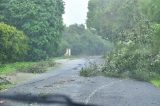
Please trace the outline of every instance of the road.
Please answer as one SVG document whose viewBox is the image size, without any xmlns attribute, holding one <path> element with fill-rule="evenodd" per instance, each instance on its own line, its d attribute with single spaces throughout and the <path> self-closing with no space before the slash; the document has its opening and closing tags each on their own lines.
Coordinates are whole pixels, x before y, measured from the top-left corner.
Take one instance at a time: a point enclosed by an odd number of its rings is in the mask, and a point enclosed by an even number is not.
<svg viewBox="0 0 160 106">
<path fill-rule="evenodd" d="M 160 89 L 156 88 L 150 84 L 146 82 L 142 82 L 129 79 L 124 79 L 108 78 L 100 76 L 87 78 L 79 76 L 79 72 L 81 68 L 85 66 L 88 62 L 88 60 L 84 58 L 80 58 L 82 59 L 76 59 L 70 60 L 66 59 L 57 61 L 62 64 L 58 67 L 52 70 L 38 76 L 30 81 L 27 82 L 19 85 L 1 93 L 1 95 L 9 95 L 24 94 L 37 95 L 58 94 L 65 95 L 71 98 L 73 101 L 82 103 L 87 104 L 95 104 L 99 106 L 160 106 Z M 10 101 L 6 101 L 4 105 L 5 106 L 47 106 L 49 105 L 41 105 L 37 103 L 27 103 L 27 104 Z M 92 59 L 92 61 L 96 61 L 96 63 L 98 59 Z M 52 106 L 51 103 L 49 106 Z"/>
</svg>

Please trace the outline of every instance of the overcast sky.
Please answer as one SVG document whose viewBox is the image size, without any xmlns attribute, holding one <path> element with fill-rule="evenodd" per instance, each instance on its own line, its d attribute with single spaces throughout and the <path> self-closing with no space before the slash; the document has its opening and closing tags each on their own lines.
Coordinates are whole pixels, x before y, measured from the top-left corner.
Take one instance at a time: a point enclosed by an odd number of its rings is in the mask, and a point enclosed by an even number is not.
<svg viewBox="0 0 160 106">
<path fill-rule="evenodd" d="M 68 25 L 66 26 L 77 23 L 78 24 L 85 24 L 85 22 L 87 18 L 88 4 L 88 0 L 64 0 L 65 4 L 65 13 L 63 17 L 64 19 L 64 24 Z"/>
</svg>

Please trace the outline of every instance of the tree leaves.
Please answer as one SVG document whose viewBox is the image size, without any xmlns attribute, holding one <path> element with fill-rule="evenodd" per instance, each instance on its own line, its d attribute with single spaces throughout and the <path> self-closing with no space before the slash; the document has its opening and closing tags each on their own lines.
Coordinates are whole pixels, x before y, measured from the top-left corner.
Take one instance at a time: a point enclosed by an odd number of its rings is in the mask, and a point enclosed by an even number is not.
<svg viewBox="0 0 160 106">
<path fill-rule="evenodd" d="M 13 0 L 11 1 L 3 1 L 1 2 L 5 5 L 8 5 L 2 10 L 0 10 L 0 13 L 2 13 L 0 16 L 0 21 L 2 21 L 15 26 L 19 29 L 23 31 L 29 38 L 29 46 L 30 48 L 28 52 L 27 60 L 38 60 L 45 59 L 54 55 L 55 55 L 57 47 L 58 44 L 61 37 L 61 33 L 63 29 L 63 22 L 62 15 L 64 12 L 64 4 L 62 0 L 43 0 L 39 1 L 35 0 Z M 0 9 L 2 5 L 0 5 Z"/>
<path fill-rule="evenodd" d="M 7 62 L 11 62 L 19 60 L 23 60 L 23 57 L 26 52 L 26 51 L 28 47 L 27 42 L 27 38 L 22 31 L 17 30 L 15 27 L 10 26 L 3 23 L 0 23 L 0 49 L 1 47 L 0 52 L 0 62 L 4 63 Z"/>
</svg>

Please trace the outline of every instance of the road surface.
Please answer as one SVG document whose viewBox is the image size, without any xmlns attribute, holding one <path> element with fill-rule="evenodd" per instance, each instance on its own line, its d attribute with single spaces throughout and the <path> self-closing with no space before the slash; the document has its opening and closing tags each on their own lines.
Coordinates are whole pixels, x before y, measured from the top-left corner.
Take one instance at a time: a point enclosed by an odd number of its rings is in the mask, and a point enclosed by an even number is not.
<svg viewBox="0 0 160 106">
<path fill-rule="evenodd" d="M 57 61 L 62 64 L 61 65 L 53 70 L 46 73 L 42 74 L 34 79 L 25 83 L 18 85 L 15 87 L 3 92 L 1 92 L 1 95 L 15 95 L 20 94 L 37 95 L 41 96 L 42 95 L 53 94 L 51 95 L 58 94 L 65 95 L 71 98 L 73 101 L 82 103 L 87 104 L 95 104 L 99 106 L 160 106 L 160 89 L 156 88 L 150 84 L 146 82 L 141 82 L 133 80 L 128 79 L 124 79 L 108 78 L 100 76 L 87 78 L 79 76 L 79 72 L 81 68 L 85 66 L 88 62 L 88 60 L 84 58 L 80 58 L 82 59 L 65 60 L 61 60 Z M 26 103 L 28 104 L 10 101 L 6 101 L 4 105 L 5 106 L 54 106 L 53 104 L 47 105 L 43 104 L 41 105 L 37 103 Z M 96 63 L 98 59 L 92 59 L 92 61 L 96 60 Z"/>
</svg>

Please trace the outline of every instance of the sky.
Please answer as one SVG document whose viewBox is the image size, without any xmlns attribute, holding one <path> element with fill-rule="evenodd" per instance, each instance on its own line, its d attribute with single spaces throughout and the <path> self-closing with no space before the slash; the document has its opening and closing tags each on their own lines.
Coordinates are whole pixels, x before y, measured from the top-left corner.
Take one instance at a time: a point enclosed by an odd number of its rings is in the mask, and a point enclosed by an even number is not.
<svg viewBox="0 0 160 106">
<path fill-rule="evenodd" d="M 64 24 L 66 24 L 68 26 L 72 24 L 83 24 L 87 23 L 85 22 L 87 18 L 88 6 L 88 0 L 64 0 L 65 4 L 65 14 L 63 16 Z"/>
</svg>

